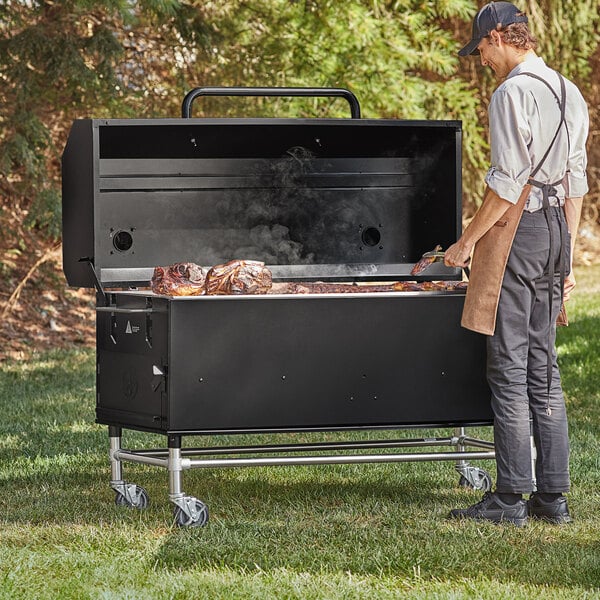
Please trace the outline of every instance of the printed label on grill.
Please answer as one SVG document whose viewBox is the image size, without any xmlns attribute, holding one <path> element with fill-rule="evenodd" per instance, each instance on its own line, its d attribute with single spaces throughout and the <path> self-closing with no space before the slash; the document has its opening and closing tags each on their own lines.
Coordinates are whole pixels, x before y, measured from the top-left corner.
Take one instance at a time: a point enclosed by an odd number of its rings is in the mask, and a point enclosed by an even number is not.
<svg viewBox="0 0 600 600">
<path fill-rule="evenodd" d="M 136 325 L 132 326 L 129 320 L 127 322 L 126 330 L 125 328 L 125 333 L 130 334 L 138 333 L 140 329 L 140 327 Z"/>
</svg>

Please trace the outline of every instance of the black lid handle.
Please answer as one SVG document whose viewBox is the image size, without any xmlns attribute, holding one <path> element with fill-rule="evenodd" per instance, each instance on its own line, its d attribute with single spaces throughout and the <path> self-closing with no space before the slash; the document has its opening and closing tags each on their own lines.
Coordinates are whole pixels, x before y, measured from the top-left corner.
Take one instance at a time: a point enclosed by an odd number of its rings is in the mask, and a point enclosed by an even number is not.
<svg viewBox="0 0 600 600">
<path fill-rule="evenodd" d="M 354 94 L 348 90 L 343 88 L 272 88 L 250 87 L 203 87 L 199 88 L 195 88 L 186 94 L 182 104 L 182 118 L 191 118 L 191 107 L 194 99 L 200 96 L 278 96 L 301 97 L 342 97 L 348 101 L 351 111 L 351 118 L 357 119 L 361 118 L 359 101 Z"/>
</svg>

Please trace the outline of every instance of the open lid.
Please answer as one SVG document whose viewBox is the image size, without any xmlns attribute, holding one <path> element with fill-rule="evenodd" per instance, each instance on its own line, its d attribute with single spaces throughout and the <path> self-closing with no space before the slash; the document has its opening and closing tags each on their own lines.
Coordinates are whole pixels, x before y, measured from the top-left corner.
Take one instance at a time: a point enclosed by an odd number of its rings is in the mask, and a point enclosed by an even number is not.
<svg viewBox="0 0 600 600">
<path fill-rule="evenodd" d="M 275 279 L 319 280 L 380 279 L 414 279 L 409 271 L 423 253 L 439 244 L 447 248 L 460 234 L 460 170 L 461 130 L 459 122 L 344 119 L 182 119 L 149 120 L 82 120 L 74 122 L 63 156 L 63 241 L 65 274 L 70 285 L 93 287 L 94 281 L 86 259 L 92 262 L 102 286 L 145 286 L 155 267 L 190 261 L 206 267 L 236 259 L 261 260 L 271 268 Z M 438 263 L 430 267 L 420 279 L 460 279 L 461 272 Z"/>
</svg>

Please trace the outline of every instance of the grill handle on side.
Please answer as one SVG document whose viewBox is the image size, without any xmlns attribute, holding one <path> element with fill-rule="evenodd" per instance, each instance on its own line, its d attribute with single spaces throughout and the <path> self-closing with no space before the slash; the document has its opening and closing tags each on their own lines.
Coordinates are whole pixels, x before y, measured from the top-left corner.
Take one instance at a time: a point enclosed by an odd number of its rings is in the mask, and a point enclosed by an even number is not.
<svg viewBox="0 0 600 600">
<path fill-rule="evenodd" d="M 360 120 L 361 116 L 360 106 L 357 97 L 350 91 L 343 88 L 287 88 L 237 87 L 202 87 L 192 89 L 184 98 L 182 105 L 182 118 L 191 118 L 191 109 L 193 101 L 200 96 L 276 96 L 299 97 L 342 97 L 349 103 L 351 112 L 351 118 Z"/>
</svg>

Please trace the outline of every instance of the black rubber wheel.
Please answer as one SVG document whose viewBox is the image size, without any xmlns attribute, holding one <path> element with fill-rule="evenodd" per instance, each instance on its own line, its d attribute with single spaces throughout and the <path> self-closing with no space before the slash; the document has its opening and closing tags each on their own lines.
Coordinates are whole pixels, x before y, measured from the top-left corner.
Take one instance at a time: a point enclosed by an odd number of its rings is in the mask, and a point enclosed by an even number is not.
<svg viewBox="0 0 600 600">
<path fill-rule="evenodd" d="M 124 506 L 129 508 L 144 509 L 148 507 L 149 503 L 149 496 L 145 489 L 140 486 L 136 486 L 137 502 L 134 504 L 127 500 L 125 496 L 119 492 L 116 492 L 115 501 L 116 506 Z"/>
<path fill-rule="evenodd" d="M 174 517 L 176 525 L 180 527 L 203 527 L 208 523 L 209 517 L 208 507 L 202 502 L 196 499 L 195 507 L 198 512 L 198 517 L 195 521 L 185 513 L 180 507 L 176 506 L 174 509 Z"/>
</svg>

